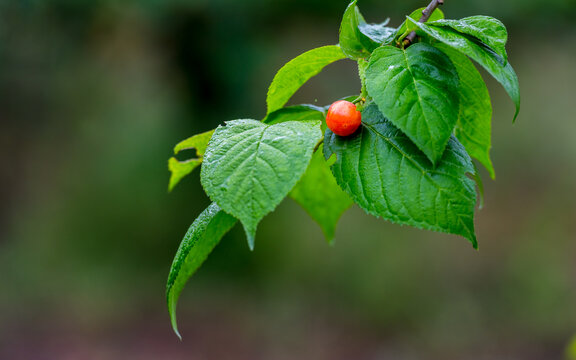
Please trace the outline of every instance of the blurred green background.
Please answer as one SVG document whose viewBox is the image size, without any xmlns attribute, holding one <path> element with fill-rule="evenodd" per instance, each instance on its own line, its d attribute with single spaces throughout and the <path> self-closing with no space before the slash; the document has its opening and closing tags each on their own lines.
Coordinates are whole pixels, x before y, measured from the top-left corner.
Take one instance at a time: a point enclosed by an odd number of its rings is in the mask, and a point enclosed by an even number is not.
<svg viewBox="0 0 576 360">
<path fill-rule="evenodd" d="M 485 171 L 486 202 L 476 219 L 479 253 L 461 238 L 392 225 L 353 208 L 340 220 L 335 246 L 326 245 L 320 230 L 293 201 L 287 200 L 260 224 L 255 252 L 249 253 L 241 227 L 228 234 L 185 290 L 179 304 L 179 318 L 183 343 L 171 332 L 164 296 L 165 282 L 174 253 L 189 224 L 209 203 L 200 186 L 197 171 L 168 195 L 167 161 L 175 143 L 197 132 L 208 130 L 228 119 L 264 117 L 266 89 L 276 71 L 288 60 L 313 47 L 337 43 L 339 22 L 348 0 L 92 0 L 0 0 L 0 359 L 389 359 L 398 360 L 421 359 L 564 359 L 569 340 L 576 332 L 576 69 L 576 0 L 447 1 L 443 9 L 450 19 L 480 14 L 498 17 L 510 28 L 509 57 L 519 76 L 524 104 L 516 124 L 512 125 L 513 106 L 499 85 L 488 79 L 494 105 L 492 153 L 497 172 L 497 181 L 490 181 Z M 292 101 L 324 104 L 359 91 L 354 62 L 345 61 L 332 65 L 303 88 Z M 390 1 L 362 0 L 359 4 L 369 22 L 378 22 L 389 16 L 393 26 L 426 1 Z"/>
</svg>

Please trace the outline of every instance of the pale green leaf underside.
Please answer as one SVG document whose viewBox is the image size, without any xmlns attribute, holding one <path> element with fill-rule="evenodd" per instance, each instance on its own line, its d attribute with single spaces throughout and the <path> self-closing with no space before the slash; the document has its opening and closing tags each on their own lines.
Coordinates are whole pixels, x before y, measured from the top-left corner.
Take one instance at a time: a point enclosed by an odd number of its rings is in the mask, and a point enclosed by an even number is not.
<svg viewBox="0 0 576 360">
<path fill-rule="evenodd" d="M 493 17 L 485 16 L 473 16 L 455 20 L 439 20 L 428 25 L 449 27 L 461 33 L 475 37 L 479 40 L 487 45 L 506 61 L 507 61 L 507 56 L 505 46 L 507 41 L 508 35 L 506 28 L 503 23 Z"/>
<path fill-rule="evenodd" d="M 237 220 L 223 211 L 213 202 L 209 207 L 202 212 L 189 228 L 182 241 L 176 254 L 171 267 L 167 283 L 167 288 L 166 292 L 168 308 L 173 329 L 180 338 L 180 336 L 177 325 L 176 310 L 177 302 L 181 292 L 188 280 L 202 264 L 224 235 L 236 224 Z"/>
<path fill-rule="evenodd" d="M 314 149 L 322 138 L 321 121 L 292 121 L 271 125 L 267 125 L 255 120 L 237 120 L 226 122 L 226 126 L 219 126 L 210 141 L 201 170 L 201 182 L 208 196 L 224 210 L 241 221 L 245 228 L 250 248 L 254 247 L 254 238 L 257 226 L 261 219 L 270 212 L 282 201 L 303 175 L 311 159 Z"/>
<path fill-rule="evenodd" d="M 214 130 L 195 135 L 182 141 L 175 146 L 174 151 L 175 155 L 184 150 L 196 149 L 196 158 L 191 159 L 184 161 L 180 161 L 173 157 L 169 159 L 168 166 L 171 173 L 169 184 L 169 191 L 172 191 L 175 186 L 186 176 L 202 163 L 202 158 L 210 139 L 214 132 Z"/>
<path fill-rule="evenodd" d="M 427 35 L 437 40 L 466 55 L 478 63 L 496 79 L 505 89 L 515 104 L 516 108 L 514 118 L 515 120 L 520 109 L 520 98 L 518 78 L 511 65 L 489 47 L 468 35 L 460 33 L 450 28 L 442 26 L 435 26 L 431 24 L 427 24 L 415 23 L 421 31 L 423 35 Z"/>
<path fill-rule="evenodd" d="M 363 111 L 363 125 L 361 131 L 355 136 L 347 138 L 338 137 L 327 131 L 325 135 L 325 156 L 330 158 L 334 153 L 338 159 L 331 169 L 339 185 L 367 212 L 395 223 L 408 225 L 430 230 L 460 235 L 471 241 L 474 247 L 477 247 L 473 221 L 476 199 L 475 182 L 466 175 L 475 173 L 474 165 L 464 149 L 453 136 L 450 140 L 443 157 L 436 167 L 424 156 L 404 134 L 383 117 L 375 105 L 370 105 Z"/>
<path fill-rule="evenodd" d="M 459 117 L 455 129 L 455 135 L 466 149 L 470 156 L 478 160 L 488 171 L 493 179 L 495 174 L 491 159 L 489 154 L 491 146 L 491 127 L 492 107 L 488 90 L 485 83 L 477 69 L 467 57 L 459 52 L 450 48 L 443 44 L 437 44 L 438 48 L 445 52 L 456 66 L 460 80 L 460 98 Z"/>
<path fill-rule="evenodd" d="M 334 62 L 345 58 L 346 56 L 337 44 L 314 49 L 304 53 L 289 62 L 281 68 L 275 76 L 268 90 L 267 99 L 267 115 L 283 107 L 296 91 L 312 77 L 321 72 L 324 67 Z"/>
<path fill-rule="evenodd" d="M 376 50 L 371 57 L 366 73 L 366 83 L 368 92 L 378 106 L 380 110 L 393 124 L 399 128 L 424 152 L 432 162 L 436 162 L 442 157 L 446 145 L 452 133 L 458 118 L 458 104 L 459 99 L 458 88 L 458 73 L 449 58 L 442 52 L 429 44 L 417 43 L 404 50 L 390 46 L 383 46 Z"/>
<path fill-rule="evenodd" d="M 333 176 L 327 161 L 323 158 L 322 145 L 313 156 L 311 161 L 304 175 L 298 183 L 290 193 L 290 196 L 303 207 L 308 214 L 319 224 L 328 242 L 332 242 L 334 238 L 336 226 L 338 221 L 341 216 L 353 203 L 352 199 L 340 188 Z"/>
</svg>

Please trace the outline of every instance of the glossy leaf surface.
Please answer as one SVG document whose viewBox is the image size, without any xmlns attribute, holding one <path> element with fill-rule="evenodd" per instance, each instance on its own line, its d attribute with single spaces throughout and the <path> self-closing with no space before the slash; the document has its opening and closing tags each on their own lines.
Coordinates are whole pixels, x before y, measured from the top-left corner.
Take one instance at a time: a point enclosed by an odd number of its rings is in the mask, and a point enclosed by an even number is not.
<svg viewBox="0 0 576 360">
<path fill-rule="evenodd" d="M 331 169 L 339 185 L 352 197 L 355 202 L 367 212 L 395 223 L 413 226 L 420 228 L 460 235 L 470 240 L 474 247 L 477 247 L 473 219 L 476 198 L 475 183 L 467 174 L 475 174 L 475 167 L 463 147 L 453 136 L 450 140 L 444 156 L 435 167 L 402 132 L 383 116 L 375 105 L 370 105 L 363 111 L 363 128 L 352 138 L 341 138 L 327 131 L 325 137 L 325 156 L 329 157 L 335 154 L 337 159 Z"/>
<path fill-rule="evenodd" d="M 383 44 L 388 44 L 392 42 L 396 33 L 396 29 L 391 27 L 385 26 L 389 23 L 387 21 L 380 24 L 359 24 L 359 28 L 360 32 L 369 38 L 375 43 L 379 46 Z"/>
<path fill-rule="evenodd" d="M 443 26 L 451 28 L 461 33 L 475 37 L 482 42 L 487 45 L 506 61 L 507 61 L 507 55 L 505 47 L 507 41 L 508 35 L 506 28 L 503 23 L 493 17 L 485 16 L 472 16 L 457 20 L 439 20 L 432 23 L 433 26 Z"/>
<path fill-rule="evenodd" d="M 520 109 L 520 100 L 519 85 L 517 76 L 511 65 L 500 56 L 493 50 L 486 45 L 478 41 L 473 37 L 458 32 L 450 28 L 428 24 L 414 23 L 420 30 L 420 34 L 424 36 L 428 36 L 443 43 L 456 50 L 466 55 L 478 63 L 496 79 L 505 89 L 515 104 L 516 108 L 514 118 L 515 120 Z"/>
<path fill-rule="evenodd" d="M 443 44 L 436 45 L 449 56 L 452 61 L 456 66 L 460 80 L 460 96 L 459 115 L 457 124 L 455 128 L 455 134 L 458 139 L 466 149 L 470 156 L 478 160 L 488 171 L 491 177 L 495 178 L 495 173 L 489 152 L 491 147 L 491 128 L 492 106 L 488 90 L 485 83 L 477 69 L 467 57 L 459 52 L 450 48 Z"/>
<path fill-rule="evenodd" d="M 458 119 L 459 99 L 458 89 L 459 83 L 458 74 L 455 67 L 445 54 L 433 46 L 422 43 L 417 43 L 404 50 L 390 46 L 384 46 L 376 50 L 373 54 L 366 72 L 366 83 L 368 94 L 372 97 L 382 113 L 396 126 L 402 130 L 428 157 L 434 164 L 442 157 L 444 150 Z"/>
</svg>

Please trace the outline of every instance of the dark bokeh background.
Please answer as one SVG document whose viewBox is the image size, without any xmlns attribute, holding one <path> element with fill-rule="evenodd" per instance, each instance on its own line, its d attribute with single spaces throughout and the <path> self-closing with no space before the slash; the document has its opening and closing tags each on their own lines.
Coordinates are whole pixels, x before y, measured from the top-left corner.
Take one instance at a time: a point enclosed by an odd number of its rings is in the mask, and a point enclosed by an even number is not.
<svg viewBox="0 0 576 360">
<path fill-rule="evenodd" d="M 397 360 L 420 359 L 562 359 L 570 338 L 576 331 L 576 119 L 574 113 L 576 90 L 576 2 L 571 0 L 447 1 L 443 11 L 451 18 L 480 14 L 496 16 L 506 22 L 510 33 L 509 56 L 519 75 L 524 105 L 516 125 L 512 125 L 513 106 L 499 85 L 489 80 L 494 107 L 493 156 L 497 172 L 497 181 L 486 180 L 486 203 L 476 220 L 480 249 L 478 253 L 462 238 L 401 227 L 371 217 L 354 207 L 342 217 L 334 247 L 326 244 L 319 229 L 294 202 L 287 200 L 261 223 L 255 252 L 249 253 L 240 227 L 227 236 L 184 291 L 178 310 L 183 343 L 172 334 L 164 302 L 164 285 L 173 255 L 186 228 L 208 203 L 199 184 L 197 171 L 168 195 L 167 161 L 174 143 L 229 119 L 263 117 L 267 85 L 284 62 L 313 47 L 337 43 L 339 22 L 347 0 L 150 0 L 146 1 L 0 0 L 0 359 L 390 359 Z M 347 61 L 333 65 L 299 91 L 294 101 L 326 103 L 359 90 L 354 63 Z M 394 26 L 424 1 L 360 1 L 368 22 L 390 17 Z"/>
</svg>

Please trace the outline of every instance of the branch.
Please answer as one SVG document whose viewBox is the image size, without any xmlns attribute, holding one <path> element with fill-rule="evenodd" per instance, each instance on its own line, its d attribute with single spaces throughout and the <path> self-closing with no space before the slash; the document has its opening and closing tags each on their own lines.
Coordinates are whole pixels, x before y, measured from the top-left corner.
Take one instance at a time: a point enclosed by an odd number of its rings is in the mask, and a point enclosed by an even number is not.
<svg viewBox="0 0 576 360">
<path fill-rule="evenodd" d="M 422 16 L 418 22 L 423 23 L 427 21 L 439 5 L 443 5 L 444 4 L 444 0 L 431 0 L 431 1 L 427 7 L 422 11 Z M 416 33 L 417 32 L 413 31 L 408 35 L 407 35 L 403 42 L 404 47 L 408 46 L 413 42 L 416 37 Z"/>
</svg>

